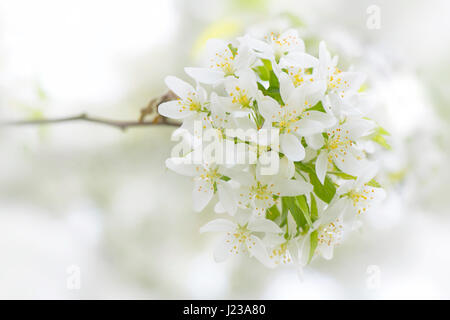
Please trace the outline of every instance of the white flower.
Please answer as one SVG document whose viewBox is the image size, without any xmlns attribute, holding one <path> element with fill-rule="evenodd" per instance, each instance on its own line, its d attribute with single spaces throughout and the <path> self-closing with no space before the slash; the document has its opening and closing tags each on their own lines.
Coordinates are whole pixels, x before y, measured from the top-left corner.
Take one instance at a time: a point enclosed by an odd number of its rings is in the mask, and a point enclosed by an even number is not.
<svg viewBox="0 0 450 320">
<path fill-rule="evenodd" d="M 268 256 L 266 248 L 264 244 L 261 240 L 255 233 L 263 233 L 267 234 L 272 233 L 282 233 L 282 230 L 275 223 L 270 220 L 262 218 L 257 219 L 252 219 L 244 224 L 238 224 L 228 220 L 222 219 L 217 219 L 210 222 L 203 226 L 200 230 L 200 232 L 226 232 L 226 234 L 222 240 L 218 243 L 214 252 L 214 257 L 217 262 L 221 262 L 227 259 L 230 254 L 248 253 L 253 256 L 268 267 L 274 267 L 274 265 Z"/>
<path fill-rule="evenodd" d="M 229 214 L 230 220 L 217 219 L 203 226 L 200 231 L 221 231 L 227 233 L 213 254 L 217 261 L 223 261 L 232 253 L 248 253 L 269 267 L 285 264 L 294 264 L 300 271 L 314 257 L 319 255 L 327 259 L 332 259 L 334 247 L 338 245 L 354 220 L 375 203 L 384 198 L 384 192 L 374 178 L 378 170 L 366 153 L 374 153 L 367 146 L 381 130 L 375 129 L 375 122 L 366 117 L 373 104 L 369 95 L 359 92 L 364 79 L 363 75 L 354 71 L 343 72 L 337 67 L 338 57 L 332 58 L 324 43 L 320 42 L 318 59 L 305 52 L 305 46 L 295 29 L 280 33 L 272 33 L 262 41 L 247 35 L 238 39 L 238 48 L 231 42 L 210 39 L 206 47 L 208 56 L 207 67 L 184 69 L 198 83 L 210 84 L 205 89 L 198 85 L 196 90 L 189 84 L 175 77 L 166 77 L 166 84 L 180 99 L 162 104 L 158 108 L 161 115 L 182 121 L 182 126 L 174 133 L 173 138 L 183 138 L 176 148 L 181 149 L 165 162 L 167 167 L 180 174 L 192 177 L 194 181 L 193 204 L 195 211 L 202 211 L 217 193 L 214 210 L 218 214 Z"/>
<path fill-rule="evenodd" d="M 299 238 L 296 237 L 297 227 L 291 216 L 288 216 L 287 223 L 287 232 L 284 234 L 266 234 L 262 241 L 267 245 L 268 249 L 269 258 L 273 261 L 275 265 L 287 265 L 294 264 L 301 269 L 302 265 L 301 258 L 299 254 L 300 248 Z"/>
<path fill-rule="evenodd" d="M 233 103 L 228 97 L 224 97 L 218 96 L 214 91 L 211 95 L 210 100 L 211 100 L 210 109 L 211 112 L 209 117 L 210 123 L 212 127 L 224 131 L 224 129 L 230 129 L 236 127 L 235 123 L 234 118 L 231 114 L 233 110 Z"/>
<path fill-rule="evenodd" d="M 334 164 L 341 170 L 346 173 L 353 175 L 360 175 L 361 171 L 367 164 L 364 158 L 364 153 L 356 147 L 357 140 L 369 134 L 374 127 L 373 122 L 365 119 L 349 119 L 345 123 L 338 125 L 327 131 L 327 141 L 318 155 L 315 168 L 319 179 L 323 184 L 329 164 Z"/>
<path fill-rule="evenodd" d="M 170 169 L 179 174 L 194 177 L 193 203 L 195 211 L 202 211 L 212 198 L 213 197 L 215 188 L 217 188 L 217 190 L 221 204 L 232 216 L 236 211 L 237 208 L 233 190 L 230 184 L 226 181 L 222 179 L 224 168 L 216 165 L 197 165 L 192 163 L 192 159 L 188 157 L 182 158 L 170 158 L 166 160 L 166 166 Z"/>
<path fill-rule="evenodd" d="M 318 229 L 318 235 L 316 252 L 321 255 L 324 259 L 330 260 L 333 256 L 334 247 L 340 244 L 342 240 L 344 230 L 344 226 L 342 220 L 343 219 L 339 217 L 332 221 L 327 224 L 321 225 Z"/>
<path fill-rule="evenodd" d="M 258 95 L 258 90 L 257 85 L 256 78 L 253 72 L 250 69 L 240 72 L 239 78 L 230 77 L 225 80 L 225 88 L 228 94 L 231 98 L 232 104 L 236 106 L 235 110 L 243 109 L 247 108 L 251 108 L 253 104 Z"/>
<path fill-rule="evenodd" d="M 184 69 L 186 73 L 198 82 L 208 84 L 217 84 L 223 81 L 228 76 L 235 76 L 242 70 L 248 69 L 252 64 L 254 60 L 254 57 L 248 47 L 244 45 L 239 46 L 236 53 L 233 52 L 228 42 L 222 40 L 212 39 L 206 43 L 206 50 L 208 62 L 208 67 L 204 68 L 189 67 Z"/>
<path fill-rule="evenodd" d="M 308 193 L 312 191 L 312 185 L 305 181 L 301 180 L 295 180 L 288 178 L 283 174 L 279 173 L 275 175 L 261 175 L 254 169 L 249 172 L 232 173 L 230 174 L 231 178 L 238 182 L 241 186 L 237 190 L 238 206 L 252 209 L 254 215 L 264 217 L 267 209 L 268 209 L 277 203 L 277 199 L 282 196 L 295 196 Z"/>
<path fill-rule="evenodd" d="M 314 224 L 314 230 L 317 230 L 317 246 L 314 254 L 319 255 L 328 260 L 332 258 L 335 246 L 339 245 L 342 241 L 345 229 L 343 218 L 343 214 L 346 208 L 346 204 L 341 198 L 329 204 L 320 217 Z"/>
<path fill-rule="evenodd" d="M 285 69 L 295 87 L 306 85 L 316 84 L 316 81 L 318 76 L 318 72 L 313 72 L 319 68 L 319 60 L 316 58 L 304 52 L 292 52 L 280 58 L 279 69 Z M 321 85 L 319 83 L 316 85 Z"/>
<path fill-rule="evenodd" d="M 266 41 L 259 40 L 248 36 L 240 38 L 239 39 L 241 43 L 248 44 L 249 47 L 256 51 L 259 57 L 270 60 L 274 59 L 279 60 L 282 56 L 291 52 L 303 52 L 305 48 L 303 40 L 299 36 L 297 30 L 291 29 L 279 34 L 272 32 L 263 39 Z"/>
<path fill-rule="evenodd" d="M 165 80 L 166 84 L 169 88 L 172 91 L 180 98 L 176 100 L 165 102 L 159 105 L 158 112 L 163 116 L 174 119 L 185 119 L 189 117 L 205 111 L 205 104 L 207 100 L 207 96 L 206 92 L 202 87 L 198 87 L 196 91 L 189 83 L 172 76 L 168 76 Z"/>
<path fill-rule="evenodd" d="M 357 180 L 349 180 L 344 183 L 338 188 L 337 193 L 339 195 L 348 202 L 349 208 L 353 209 L 352 210 L 355 217 L 367 212 L 370 207 L 382 201 L 385 197 L 385 192 L 382 188 L 371 186 L 369 183 L 374 177 L 377 170 L 373 167 L 371 168 L 367 168 L 364 173 Z"/>
<path fill-rule="evenodd" d="M 337 66 L 338 58 L 336 57 L 332 58 L 326 47 L 326 44 L 322 41 L 319 47 L 319 77 L 323 84 L 323 89 L 328 93 L 333 92 L 337 93 L 340 98 L 348 97 L 355 93 L 359 90 L 365 79 L 365 77 L 362 73 L 354 72 L 342 72 Z"/>
<path fill-rule="evenodd" d="M 286 74 L 280 73 L 280 92 L 284 105 L 281 105 L 271 97 L 266 97 L 259 102 L 259 109 L 264 118 L 280 129 L 280 149 L 290 160 L 295 161 L 303 160 L 305 153 L 305 149 L 301 142 L 301 137 L 311 136 L 320 133 L 326 128 L 333 126 L 335 122 L 335 118 L 326 113 L 307 109 L 313 106 L 318 102 L 314 95 L 314 90 L 311 94 L 311 88 L 305 87 L 295 87 L 292 82 Z"/>
<path fill-rule="evenodd" d="M 373 107 L 375 102 L 372 97 L 366 94 L 362 93 L 358 93 L 342 98 L 336 93 L 328 93 L 322 101 L 325 110 L 339 119 L 344 119 L 347 117 L 362 117 L 368 114 L 368 113 Z"/>
</svg>

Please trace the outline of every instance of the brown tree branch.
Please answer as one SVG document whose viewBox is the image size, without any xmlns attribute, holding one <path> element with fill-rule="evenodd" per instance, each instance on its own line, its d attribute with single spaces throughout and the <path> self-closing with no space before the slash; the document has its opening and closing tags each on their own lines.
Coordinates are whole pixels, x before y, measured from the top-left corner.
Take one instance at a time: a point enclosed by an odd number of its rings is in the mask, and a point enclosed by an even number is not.
<svg viewBox="0 0 450 320">
<path fill-rule="evenodd" d="M 152 99 L 146 108 L 141 109 L 140 119 L 137 121 L 122 121 L 90 116 L 85 113 L 73 116 L 49 119 L 24 120 L 0 122 L 0 127 L 24 126 L 39 125 L 47 125 L 54 124 L 77 121 L 82 121 L 105 125 L 117 128 L 123 130 L 132 127 L 164 126 L 172 126 L 177 127 L 181 124 L 170 121 L 157 113 L 157 108 L 161 103 L 177 99 L 177 95 L 170 91 L 159 97 Z M 155 118 L 151 121 L 144 121 L 146 116 L 150 115 L 155 114 Z"/>
<path fill-rule="evenodd" d="M 115 127 L 122 130 L 132 127 L 164 126 L 171 126 L 178 127 L 180 124 L 174 122 L 170 122 L 166 120 L 162 121 L 121 121 L 89 116 L 86 114 L 81 114 L 74 116 L 66 117 L 49 119 L 29 120 L 24 120 L 4 122 L 0 122 L 0 127 L 20 126 L 39 125 L 45 125 L 61 123 L 77 121 L 82 121 L 100 124 Z"/>
<path fill-rule="evenodd" d="M 160 116 L 157 111 L 157 107 L 161 104 L 168 101 L 175 100 L 178 98 L 172 91 L 168 91 L 168 92 L 161 96 L 152 99 L 145 108 L 141 109 L 141 114 L 139 119 L 140 123 L 144 121 L 146 116 L 153 114 L 157 114 L 155 120 L 159 120 L 163 122 L 164 122 L 168 119 Z"/>
</svg>

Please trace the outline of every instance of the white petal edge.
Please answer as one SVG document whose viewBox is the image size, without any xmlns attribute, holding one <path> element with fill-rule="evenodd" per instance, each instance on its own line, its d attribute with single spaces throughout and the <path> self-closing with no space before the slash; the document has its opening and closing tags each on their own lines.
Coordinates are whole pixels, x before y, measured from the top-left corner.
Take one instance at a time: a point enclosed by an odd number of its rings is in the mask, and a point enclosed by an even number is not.
<svg viewBox="0 0 450 320">
<path fill-rule="evenodd" d="M 321 150 L 317 158 L 315 167 L 317 176 L 323 186 L 324 182 L 328 166 L 328 152 L 325 150 Z"/>
<path fill-rule="evenodd" d="M 216 84 L 224 79 L 224 73 L 221 71 L 211 69 L 207 68 L 203 68 L 185 67 L 185 72 L 192 78 L 201 83 L 208 84 Z"/>
<path fill-rule="evenodd" d="M 237 205 L 235 197 L 232 189 L 230 185 L 226 182 L 218 182 L 217 185 L 217 190 L 220 202 L 225 210 L 231 215 L 234 216 L 237 210 Z"/>
<path fill-rule="evenodd" d="M 180 100 L 173 100 L 175 101 L 171 101 L 165 102 L 163 103 L 158 106 L 158 113 L 163 116 L 168 118 L 177 119 L 182 119 L 186 118 L 190 115 L 191 115 L 193 111 L 192 111 L 187 108 L 183 109 L 182 101 Z"/>
<path fill-rule="evenodd" d="M 270 220 L 263 218 L 255 218 L 250 221 L 248 225 L 248 229 L 255 232 L 277 233 L 281 233 L 283 232 L 279 227 L 277 224 Z"/>
<path fill-rule="evenodd" d="M 213 186 L 209 183 L 203 180 L 197 180 L 194 184 L 194 188 L 192 193 L 193 197 L 193 203 L 194 211 L 199 212 L 203 210 L 210 201 L 212 198 L 214 194 L 214 190 Z"/>
<path fill-rule="evenodd" d="M 292 134 L 280 134 L 280 149 L 282 153 L 286 155 L 287 158 L 292 161 L 300 161 L 304 159 L 305 155 L 305 150 L 299 139 L 294 135 Z"/>
<path fill-rule="evenodd" d="M 186 99 L 188 97 L 189 93 L 193 93 L 194 92 L 194 88 L 188 83 L 176 77 L 172 76 L 168 76 L 165 78 L 165 82 L 169 89 L 175 93 L 178 97 L 182 99 Z"/>
<path fill-rule="evenodd" d="M 207 232 L 229 232 L 235 230 L 236 226 L 232 221 L 225 219 L 216 219 L 209 222 L 200 228 L 200 232 L 202 233 Z"/>
</svg>

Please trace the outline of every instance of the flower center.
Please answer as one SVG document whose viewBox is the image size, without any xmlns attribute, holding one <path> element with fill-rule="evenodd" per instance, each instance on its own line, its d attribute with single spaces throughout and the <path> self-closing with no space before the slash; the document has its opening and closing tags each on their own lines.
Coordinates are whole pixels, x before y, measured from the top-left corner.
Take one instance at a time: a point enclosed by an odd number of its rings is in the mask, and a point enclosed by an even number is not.
<svg viewBox="0 0 450 320">
<path fill-rule="evenodd" d="M 230 95 L 232 98 L 232 102 L 235 103 L 242 105 L 243 108 L 247 108 L 250 107 L 251 100 L 248 96 L 248 94 L 247 90 L 243 89 L 238 86 L 237 85 L 231 93 L 230 91 Z"/>
<path fill-rule="evenodd" d="M 374 190 L 365 185 L 364 185 L 364 186 L 361 190 L 357 191 L 358 190 L 353 190 L 348 193 L 348 197 L 352 200 L 353 206 L 357 209 L 357 213 L 360 214 L 367 211 L 366 210 L 370 207 L 370 200 L 372 200 L 375 198 L 370 194 L 374 192 Z"/>
<path fill-rule="evenodd" d="M 321 244 L 325 245 L 330 246 L 337 244 L 341 241 L 342 237 L 342 232 L 343 226 L 338 217 L 334 222 L 329 223 L 328 225 L 322 226 L 319 228 L 318 243 Z"/>
<path fill-rule="evenodd" d="M 287 264 L 291 262 L 291 258 L 287 250 L 287 242 L 285 242 L 280 245 L 269 252 L 269 255 L 270 259 L 274 259 L 275 260 L 275 264 L 280 264 L 280 262 L 284 264 Z"/>
<path fill-rule="evenodd" d="M 280 128 L 280 133 L 290 133 L 299 129 L 297 122 L 302 119 L 305 115 L 309 115 L 308 111 L 304 110 L 300 112 L 295 109 L 289 108 L 286 104 L 286 106 L 281 105 L 278 114 L 279 122 L 274 125 Z M 305 106 L 307 106 L 309 102 L 305 101 Z"/>
<path fill-rule="evenodd" d="M 300 68 L 290 67 L 288 70 L 288 74 L 290 77 L 295 87 L 297 87 L 303 84 L 307 81 L 314 82 L 314 77 L 310 76 L 312 72 L 312 68 Z"/>
<path fill-rule="evenodd" d="M 247 228 L 246 226 L 239 226 L 235 231 L 227 233 L 226 243 L 231 244 L 230 248 L 229 253 L 239 254 L 246 243 L 250 249 L 252 245 L 255 245 L 255 243 L 250 243 L 250 237 L 251 233 Z"/>
<path fill-rule="evenodd" d="M 213 183 L 222 176 L 221 175 L 220 173 L 219 173 L 217 168 L 215 169 L 208 170 L 204 169 L 204 172 L 200 175 L 200 179 L 205 180 L 212 184 Z"/>
<path fill-rule="evenodd" d="M 272 196 L 272 194 L 270 191 L 269 185 L 265 184 L 264 186 L 261 182 L 258 181 L 257 184 L 251 187 L 251 192 L 254 196 L 257 199 L 261 200 L 265 200 L 270 199 L 268 198 Z"/>
<path fill-rule="evenodd" d="M 353 145 L 353 141 L 348 137 L 349 131 L 347 130 L 344 132 L 341 128 L 337 128 L 327 133 L 329 138 L 327 143 L 325 147 L 330 151 L 329 158 L 330 163 L 333 159 L 338 157 L 338 154 L 346 155 L 349 150 Z"/>
<path fill-rule="evenodd" d="M 180 106 L 180 112 L 183 111 L 187 110 L 192 111 L 197 111 L 197 112 L 201 111 L 202 106 L 201 105 L 197 98 L 197 94 L 194 92 L 188 94 L 187 98 L 184 100 L 180 99 L 179 98 L 178 103 Z"/>
<path fill-rule="evenodd" d="M 210 68 L 214 69 L 218 69 L 224 72 L 226 76 L 235 74 L 234 73 L 234 68 L 233 64 L 234 60 L 234 57 L 232 53 L 229 49 L 227 49 L 222 52 L 217 52 L 214 57 L 211 60 Z"/>
</svg>

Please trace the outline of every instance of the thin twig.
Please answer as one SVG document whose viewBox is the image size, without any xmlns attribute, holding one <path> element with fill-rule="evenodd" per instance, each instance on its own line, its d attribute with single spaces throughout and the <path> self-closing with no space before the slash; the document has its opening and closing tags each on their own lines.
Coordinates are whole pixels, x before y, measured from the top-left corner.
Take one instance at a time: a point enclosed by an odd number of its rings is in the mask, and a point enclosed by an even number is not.
<svg viewBox="0 0 450 320">
<path fill-rule="evenodd" d="M 49 119 L 24 120 L 0 122 L 0 127 L 24 126 L 41 125 L 45 125 L 69 122 L 78 121 L 82 121 L 100 124 L 118 128 L 122 130 L 132 127 L 164 126 L 172 126 L 177 127 L 181 124 L 170 121 L 157 113 L 157 108 L 161 103 L 177 99 L 177 95 L 170 91 L 161 96 L 153 99 L 152 99 L 146 108 L 142 108 L 140 119 L 137 121 L 122 121 L 90 116 L 85 113 L 73 116 Z M 153 121 L 144 121 L 146 116 L 150 115 L 155 114 Z"/>
<path fill-rule="evenodd" d="M 132 127 L 164 126 L 171 126 L 178 127 L 179 125 L 178 123 L 165 121 L 157 122 L 159 121 L 148 121 L 144 122 L 138 121 L 121 121 L 102 118 L 89 116 L 86 114 L 82 114 L 74 116 L 66 117 L 49 119 L 27 120 L 12 121 L 6 122 L 0 122 L 0 127 L 21 126 L 40 125 L 44 125 L 61 123 L 77 121 L 82 121 L 96 123 L 105 125 L 115 127 L 122 130 Z"/>
<path fill-rule="evenodd" d="M 145 118 L 150 115 L 154 114 L 158 114 L 154 121 L 159 121 L 166 122 L 166 118 L 160 116 L 157 111 L 158 106 L 163 103 L 168 101 L 175 100 L 178 98 L 172 91 L 169 91 L 164 94 L 158 97 L 154 98 L 149 102 L 145 108 L 141 109 L 139 121 L 144 123 Z"/>
</svg>

